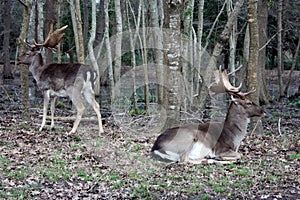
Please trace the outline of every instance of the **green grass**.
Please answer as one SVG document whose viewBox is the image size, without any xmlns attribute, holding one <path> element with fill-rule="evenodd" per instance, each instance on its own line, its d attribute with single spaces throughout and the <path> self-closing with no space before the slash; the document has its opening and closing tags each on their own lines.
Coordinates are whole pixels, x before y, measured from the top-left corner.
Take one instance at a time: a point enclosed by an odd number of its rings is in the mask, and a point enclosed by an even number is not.
<svg viewBox="0 0 300 200">
<path fill-rule="evenodd" d="M 289 155 L 289 157 L 291 160 L 295 160 L 300 159 L 300 154 L 299 153 L 297 154 L 293 154 Z"/>
</svg>

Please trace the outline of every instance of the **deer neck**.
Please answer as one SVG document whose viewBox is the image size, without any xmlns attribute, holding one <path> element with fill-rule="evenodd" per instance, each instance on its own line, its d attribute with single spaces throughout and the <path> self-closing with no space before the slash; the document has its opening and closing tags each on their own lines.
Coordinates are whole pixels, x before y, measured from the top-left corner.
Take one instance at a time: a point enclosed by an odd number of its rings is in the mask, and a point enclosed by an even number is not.
<svg viewBox="0 0 300 200">
<path fill-rule="evenodd" d="M 44 65 L 42 56 L 39 52 L 35 57 L 35 58 L 31 64 L 29 68 L 29 70 L 32 74 L 35 80 L 38 81 L 39 81 L 41 74 L 44 69 Z"/>
<path fill-rule="evenodd" d="M 241 110 L 239 109 L 235 103 L 231 103 L 225 120 L 223 129 L 221 135 L 221 136 L 230 148 L 236 151 L 239 147 L 241 142 L 244 138 L 247 132 L 247 126 L 250 120 L 246 114 Z"/>
</svg>

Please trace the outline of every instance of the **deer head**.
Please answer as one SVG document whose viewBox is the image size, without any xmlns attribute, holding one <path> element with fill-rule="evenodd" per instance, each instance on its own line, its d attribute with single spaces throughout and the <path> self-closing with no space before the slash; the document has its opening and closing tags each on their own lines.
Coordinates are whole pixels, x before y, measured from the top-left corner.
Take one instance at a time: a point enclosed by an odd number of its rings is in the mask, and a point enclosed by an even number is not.
<svg viewBox="0 0 300 200">
<path fill-rule="evenodd" d="M 213 96 L 214 95 L 221 93 L 227 93 L 231 95 L 232 102 L 237 106 L 235 107 L 239 107 L 239 111 L 244 113 L 248 118 L 256 116 L 260 116 L 264 114 L 264 113 L 263 109 L 247 98 L 247 96 L 255 92 L 257 90 L 253 89 L 245 93 L 241 92 L 242 84 L 242 83 L 237 87 L 232 86 L 229 80 L 226 70 L 222 71 L 221 66 L 218 70 L 214 72 L 215 76 L 216 83 L 211 86 L 210 85 L 210 90 L 214 92 Z"/>
</svg>

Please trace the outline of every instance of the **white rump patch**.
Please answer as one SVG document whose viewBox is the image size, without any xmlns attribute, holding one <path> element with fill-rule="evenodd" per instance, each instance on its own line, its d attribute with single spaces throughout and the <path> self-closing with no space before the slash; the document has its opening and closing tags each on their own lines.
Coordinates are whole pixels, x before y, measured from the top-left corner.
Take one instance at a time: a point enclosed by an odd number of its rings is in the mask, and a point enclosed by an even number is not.
<svg viewBox="0 0 300 200">
<path fill-rule="evenodd" d="M 166 150 L 166 154 L 162 153 L 157 150 L 156 149 L 153 153 L 159 156 L 164 159 L 170 160 L 176 162 L 178 161 L 180 157 L 179 154 L 173 152 L 167 151 Z"/>
<path fill-rule="evenodd" d="M 90 105 L 92 102 L 93 97 L 94 99 L 94 91 L 92 87 L 92 83 L 91 76 L 90 72 L 87 72 L 86 76 L 87 75 L 86 81 L 85 79 L 83 87 L 83 93 L 86 100 Z"/>
<path fill-rule="evenodd" d="M 193 146 L 193 147 L 190 152 L 189 155 L 189 159 L 193 159 L 193 160 L 205 158 L 204 157 L 211 153 L 211 148 L 206 147 L 203 143 L 199 142 L 196 142 Z"/>
<path fill-rule="evenodd" d="M 250 122 L 250 118 L 247 118 L 247 124 L 251 123 Z"/>
</svg>

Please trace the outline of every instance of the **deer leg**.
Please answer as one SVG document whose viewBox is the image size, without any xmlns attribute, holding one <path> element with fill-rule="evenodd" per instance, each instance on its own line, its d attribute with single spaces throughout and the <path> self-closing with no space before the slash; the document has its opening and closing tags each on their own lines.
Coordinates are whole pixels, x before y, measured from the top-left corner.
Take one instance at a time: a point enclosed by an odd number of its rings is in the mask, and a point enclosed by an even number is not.
<svg viewBox="0 0 300 200">
<path fill-rule="evenodd" d="M 93 108 L 97 115 L 98 121 L 99 131 L 99 135 L 104 132 L 102 124 L 102 120 L 100 111 L 98 110 L 100 110 L 100 106 L 99 105 L 96 101 L 95 98 L 93 98 L 91 104 Z"/>
<path fill-rule="evenodd" d="M 50 128 L 53 129 L 54 129 L 54 120 L 55 106 L 56 101 L 57 97 L 55 96 L 51 101 L 51 124 Z"/>
<path fill-rule="evenodd" d="M 98 121 L 99 131 L 99 135 L 104 132 L 102 124 L 102 120 L 100 111 L 100 107 L 96 100 L 95 101 L 95 96 L 94 91 L 92 87 L 92 84 L 90 80 L 87 80 L 87 82 L 84 88 L 83 89 L 83 93 L 86 100 L 93 108 L 97 115 Z"/>
<path fill-rule="evenodd" d="M 44 101 L 43 110 L 43 114 L 42 123 L 40 128 L 39 131 L 42 131 L 44 126 L 45 126 L 47 114 L 48 107 L 49 103 L 50 95 L 50 91 L 48 90 L 46 91 L 44 91 Z"/>
<path fill-rule="evenodd" d="M 78 126 L 80 122 L 85 109 L 85 105 L 84 107 L 82 96 L 77 94 L 73 96 L 72 101 L 75 107 L 76 107 L 77 113 L 76 119 L 73 125 L 73 127 L 71 131 L 70 130 L 69 134 L 75 133 L 77 130 Z"/>
</svg>

